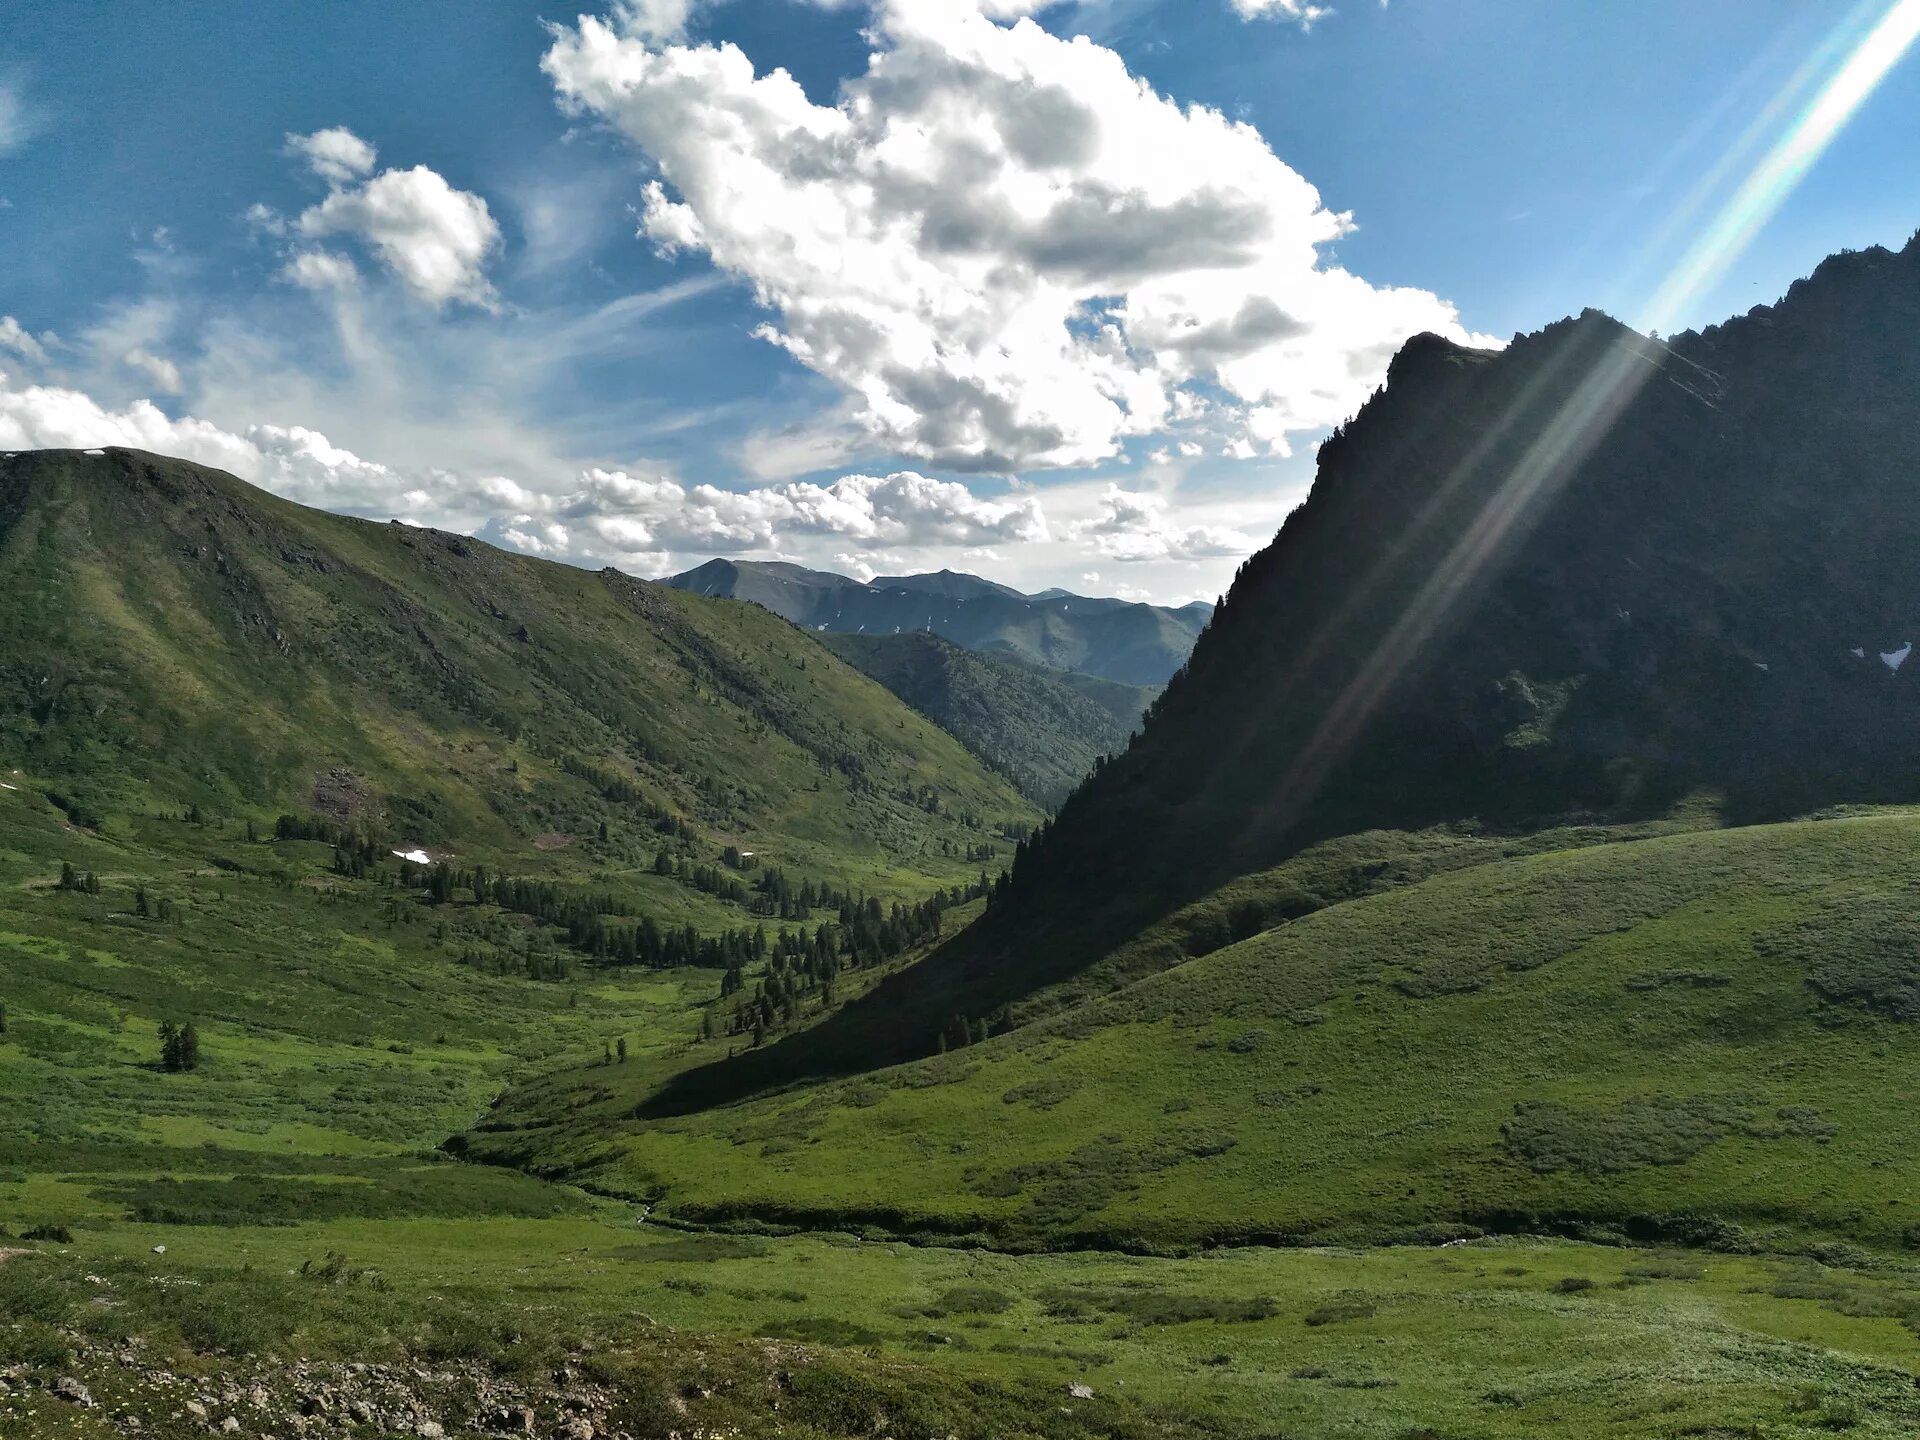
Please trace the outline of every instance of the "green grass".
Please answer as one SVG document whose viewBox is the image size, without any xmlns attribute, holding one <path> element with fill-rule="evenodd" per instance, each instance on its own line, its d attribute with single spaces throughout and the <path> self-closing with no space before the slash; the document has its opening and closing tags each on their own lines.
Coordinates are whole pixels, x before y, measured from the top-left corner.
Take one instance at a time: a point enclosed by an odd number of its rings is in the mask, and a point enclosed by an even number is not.
<svg viewBox="0 0 1920 1440">
<path fill-rule="evenodd" d="M 625 1112 L 641 1095 L 620 1087 L 597 1104 L 553 1080 L 508 1099 L 474 1142 L 655 1201 L 668 1213 L 695 1220 L 867 1224 L 1025 1246 L 1098 1245 L 1152 1251 L 1234 1241 L 1375 1241 L 1516 1230 L 1778 1250 L 1841 1244 L 1895 1255 L 1920 1238 L 1920 1123 L 1897 1098 L 1920 1052 L 1920 1035 L 1898 1015 L 1916 963 L 1908 925 L 1920 815 L 1883 812 L 1792 825 L 1687 833 L 1495 860 L 1317 911 L 963 1052 L 712 1111 L 635 1122 Z"/>
<path fill-rule="evenodd" d="M 1909 1434 L 1920 1414 L 1918 1123 L 1903 1102 L 1914 1063 L 1916 814 L 1889 810 L 1745 831 L 1662 825 L 1505 839 L 1455 832 L 1350 836 L 1212 892 L 1079 969 L 1036 961 L 996 1038 L 904 1067 L 848 1054 L 858 1072 L 655 1120 L 635 1117 L 661 1096 L 831 1034 L 850 1011 L 909 1028 L 920 955 L 842 973 L 836 1011 L 810 993 L 778 1044 L 696 1039 L 722 975 L 596 967 L 556 929 L 462 895 L 436 906 L 386 865 L 363 879 L 334 875 L 329 845 L 262 838 L 278 810 L 364 805 L 364 825 L 712 934 L 758 917 L 650 871 L 664 813 L 694 859 L 737 843 L 805 878 L 909 901 L 979 872 L 963 855 L 1033 811 L 926 722 L 770 617 L 290 508 L 174 470 L 122 494 L 61 471 L 50 493 L 0 488 L 0 589 L 11 585 L 0 701 L 0 1059 L 0 1369 L 28 1367 L 0 1398 L 0 1433 L 100 1440 L 130 1411 L 157 1440 L 204 1434 L 183 1399 L 238 1377 L 290 1405 L 305 1367 L 374 1360 L 460 1387 L 591 1366 L 636 1433 L 1015 1436 Z M 186 1074 L 159 1068 L 159 1025 L 192 1018 L 204 1063 Z M 164 535 L 115 566 L 87 533 L 139 532 Z M 78 1410 L 43 1387 L 77 1371 L 104 1403 Z M 62 862 L 98 879 L 98 894 L 56 888 Z M 976 901 L 947 917 L 997 934 Z"/>
<path fill-rule="evenodd" d="M 1417 1429 L 1484 1436 L 1689 1434 L 1704 1426 L 1777 1435 L 1818 1434 L 1832 1416 L 1853 1415 L 1856 1434 L 1898 1434 L 1920 1418 L 1912 1377 L 1920 1347 L 1908 1319 L 1920 1306 L 1920 1275 L 1831 1269 L 1806 1261 L 1655 1253 L 1531 1239 L 1487 1241 L 1446 1249 L 1230 1250 L 1184 1261 L 1082 1253 L 1015 1256 L 804 1235 L 776 1240 L 677 1234 L 609 1213 L 599 1218 L 308 1224 L 277 1232 L 134 1225 L 80 1234 L 67 1261 L 37 1257 L 0 1276 L 0 1289 L 25 1285 L 28 1265 L 62 1273 L 73 1317 L 97 1294 L 124 1302 L 116 1315 L 81 1321 L 264 1354 L 387 1359 L 431 1353 L 527 1368 L 568 1343 L 628 1348 L 638 1337 L 696 1333 L 717 1349 L 759 1337 L 798 1341 L 874 1377 L 913 1367 L 931 1398 L 1029 1396 L 1018 1429 L 1040 1434 L 1076 1384 L 1128 1413 L 1224 1434 L 1402 1435 Z M 956 1420 L 958 1434 L 987 1434 L 1000 1416 Z M 270 1279 L 271 1309 L 246 1299 Z M 500 1343 L 503 1332 L 530 1337 L 524 1352 Z"/>
</svg>

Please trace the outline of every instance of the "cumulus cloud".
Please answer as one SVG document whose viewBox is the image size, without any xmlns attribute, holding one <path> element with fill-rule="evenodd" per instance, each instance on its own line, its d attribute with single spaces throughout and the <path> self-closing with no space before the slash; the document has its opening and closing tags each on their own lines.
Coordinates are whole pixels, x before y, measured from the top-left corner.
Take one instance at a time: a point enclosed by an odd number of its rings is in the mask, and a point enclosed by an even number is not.
<svg viewBox="0 0 1920 1440">
<path fill-rule="evenodd" d="M 0 373 L 0 449 L 131 447 L 183 458 L 220 468 L 305 503 L 341 509 L 375 508 L 400 490 L 394 471 L 329 444 L 324 436 L 303 428 L 256 425 L 239 434 L 191 416 L 173 419 L 145 398 L 120 409 L 107 408 L 82 391 L 56 386 L 16 386 Z"/>
<path fill-rule="evenodd" d="M 336 188 L 323 201 L 302 213 L 294 225 L 300 234 L 312 238 L 340 235 L 354 236 L 371 248 L 418 297 L 438 308 L 455 300 L 486 307 L 493 303 L 493 290 L 483 271 L 487 260 L 500 241 L 499 228 L 482 197 L 456 189 L 436 172 L 422 165 L 405 170 L 387 170 L 360 185 Z"/>
<path fill-rule="evenodd" d="M 636 475 L 620 470 L 588 469 L 577 488 L 552 500 L 528 504 L 510 526 L 539 541 L 541 553 L 628 556 L 673 552 L 730 553 L 771 550 L 798 537 L 830 537 L 867 545 L 966 546 L 1009 541 L 1043 541 L 1050 538 L 1044 513 L 1035 496 L 981 499 L 963 485 L 904 471 L 883 477 L 851 474 L 828 485 L 792 482 L 735 492 L 710 485 L 685 486 L 671 477 Z M 544 518 L 545 529 L 530 528 Z"/>
<path fill-rule="evenodd" d="M 344 127 L 330 127 L 304 135 L 290 134 L 286 136 L 285 153 L 303 161 L 314 174 L 333 185 L 342 185 L 371 173 L 376 161 L 376 151 L 373 146 Z"/>
<path fill-rule="evenodd" d="M 739 491 L 616 469 L 588 468 L 570 482 L 555 476 L 543 486 L 499 475 L 462 475 L 438 469 L 405 469 L 362 458 L 309 427 L 255 424 L 237 432 L 190 415 L 174 419 L 148 399 L 111 409 L 77 388 L 19 384 L 0 373 L 0 450 L 130 446 L 218 467 L 302 503 L 378 517 L 398 516 L 465 528 L 528 553 L 583 563 L 615 563 L 643 571 L 661 569 L 675 556 L 774 551 L 793 544 L 925 547 L 968 547 L 1050 539 L 1045 513 L 1035 496 L 981 498 L 960 484 L 905 471 L 885 476 L 849 475 L 830 484 L 786 483 Z"/>
<path fill-rule="evenodd" d="M 1236 529 L 1209 525 L 1181 525 L 1171 514 L 1167 501 L 1162 496 L 1108 486 L 1102 495 L 1099 513 L 1075 527 L 1075 534 L 1089 541 L 1101 556 L 1123 563 L 1182 561 L 1243 556 L 1260 547 L 1258 542 Z"/>
<path fill-rule="evenodd" d="M 264 236 L 318 240 L 344 236 L 364 245 L 417 297 L 438 310 L 456 301 L 491 309 L 496 298 L 485 268 L 502 241 L 500 229 L 483 197 L 458 189 L 425 165 L 374 172 L 377 155 L 373 146 L 342 126 L 287 137 L 286 149 L 329 185 L 327 196 L 292 219 L 259 202 L 244 212 L 247 225 Z M 340 292 L 358 282 L 358 271 L 349 258 L 334 251 L 305 244 L 289 251 L 278 278 L 316 292 Z"/>
<path fill-rule="evenodd" d="M 622 0 L 615 8 L 625 32 L 647 41 L 657 42 L 678 40 L 684 35 L 693 7 L 693 0 Z"/>
<path fill-rule="evenodd" d="M 643 191 L 642 230 L 661 250 L 697 252 L 750 283 L 773 318 L 759 333 L 844 389 L 869 440 L 944 467 L 998 470 L 1092 465 L 1116 456 L 1127 439 L 1189 423 L 1225 391 L 1230 419 L 1261 411 L 1265 434 L 1246 437 L 1256 453 L 1275 453 L 1277 438 L 1338 423 L 1360 405 L 1405 337 L 1429 329 L 1468 341 L 1452 307 L 1427 291 L 1377 288 L 1326 261 L 1320 251 L 1352 227 L 1249 126 L 1160 96 L 1103 46 L 1055 37 L 1028 19 L 1032 0 L 874 0 L 875 53 L 830 106 L 815 105 L 784 70 L 761 75 L 734 45 L 661 45 L 621 13 L 556 30 L 543 64 L 565 108 L 609 123 L 656 162 L 661 176 Z"/>
</svg>

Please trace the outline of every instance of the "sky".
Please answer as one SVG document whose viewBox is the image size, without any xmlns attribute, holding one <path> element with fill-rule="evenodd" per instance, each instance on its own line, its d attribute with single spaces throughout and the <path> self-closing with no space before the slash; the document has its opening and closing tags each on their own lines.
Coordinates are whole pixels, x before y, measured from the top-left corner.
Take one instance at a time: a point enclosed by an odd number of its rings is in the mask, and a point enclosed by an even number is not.
<svg viewBox="0 0 1920 1440">
<path fill-rule="evenodd" d="M 1607 0 L 1331 0 L 635 0 L 582 14 L 518 4 L 39 3 L 11 10 L 0 43 L 0 447 L 126 444 L 205 461 L 311 505 L 457 530 L 537 555 L 657 577 L 720 555 L 785 559 L 861 575 L 955 567 L 1011 583 L 1174 603 L 1215 596 L 1306 493 L 1317 442 L 1372 394 L 1399 344 L 1422 330 L 1489 347 L 1590 305 L 1664 333 L 1768 303 L 1833 250 L 1905 243 L 1920 220 L 1920 55 L 1885 40 L 1916 0 Z M 1867 37 L 1879 35 L 1882 61 L 1809 146 L 1805 122 Z"/>
</svg>

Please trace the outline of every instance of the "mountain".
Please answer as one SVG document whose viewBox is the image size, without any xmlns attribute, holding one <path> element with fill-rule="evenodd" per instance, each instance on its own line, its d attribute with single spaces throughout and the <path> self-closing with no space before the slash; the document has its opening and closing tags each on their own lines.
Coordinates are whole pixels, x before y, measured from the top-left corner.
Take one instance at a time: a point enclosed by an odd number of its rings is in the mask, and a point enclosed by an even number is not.
<svg viewBox="0 0 1920 1440">
<path fill-rule="evenodd" d="M 1909 1198 L 1920 1181 L 1920 1121 L 1895 1097 L 1920 1055 L 1920 910 L 1910 872 L 1920 813 L 1908 809 L 1730 829 L 1631 828 L 1548 832 L 1529 840 L 1444 834 L 1346 837 L 1210 897 L 1137 939 L 1136 979 L 984 1041 L 947 1030 L 947 1053 L 892 1068 L 685 1114 L 630 1118 L 645 1084 L 609 1086 L 590 1071 L 515 1090 L 474 1138 L 498 1156 L 650 1201 L 671 1221 L 860 1226 L 997 1247 L 1175 1252 L 1242 1245 L 1435 1244 L 1489 1234 L 1559 1234 L 1612 1243 L 1681 1244 L 1728 1252 L 1909 1255 L 1920 1234 Z M 1312 894 L 1320 908 L 1282 924 Z"/>
<path fill-rule="evenodd" d="M 1127 752 L 1101 766 L 1033 844 L 981 922 L 814 1028 L 734 1059 L 602 1095 L 582 1077 L 553 1076 L 509 1095 L 477 1141 L 509 1160 L 650 1200 L 679 1221 L 857 1225 L 1004 1247 L 1110 1247 L 1143 1254 L 1241 1244 L 1426 1243 L 1518 1232 L 1851 1262 L 1920 1244 L 1908 1207 L 1919 1138 L 1896 1079 L 1920 1059 L 1920 899 L 1909 872 L 1920 829 L 1920 577 L 1920 238 L 1903 250 L 1837 255 L 1773 307 L 1661 343 L 1591 311 L 1490 353 L 1420 337 L 1395 359 L 1386 388 L 1323 447 L 1312 496 L 1237 579 L 1225 604 Z"/>
<path fill-rule="evenodd" d="M 76 819 L 115 824 L 168 805 L 232 814 L 318 813 L 340 824 L 371 824 L 405 849 L 552 853 L 575 845 L 605 862 L 624 847 L 651 860 L 655 835 L 669 832 L 710 860 L 729 844 L 824 877 L 922 876 L 907 888 L 970 873 L 953 855 L 987 842 L 990 826 L 1027 821 L 1033 807 L 950 738 L 790 626 L 749 607 L 719 605 L 608 570 L 597 574 L 502 552 L 462 536 L 328 515 L 269 496 L 223 473 L 143 452 L 27 452 L 0 459 L 0 761 L 55 789 Z"/>
<path fill-rule="evenodd" d="M 1087 598 L 1060 591 L 1030 597 L 979 577 L 946 571 L 930 575 L 877 578 L 869 583 L 785 563 L 716 559 L 662 583 L 697 594 L 752 601 L 810 631 L 878 635 L 927 631 L 969 649 L 1091 675 L 1132 686 L 1161 686 L 1184 662 L 1207 620 L 1212 607 L 1194 603 L 1176 610 L 1107 598 Z"/>
<path fill-rule="evenodd" d="M 1663 813 L 1688 794 L 1713 794 L 1729 821 L 1775 817 L 1841 801 L 1902 801 L 1920 797 L 1920 670 L 1903 664 L 1920 630 L 1920 518 L 1913 461 L 1920 435 L 1920 236 L 1898 254 L 1879 249 L 1833 256 L 1777 304 L 1662 344 L 1591 311 L 1491 353 L 1418 337 L 1394 360 L 1385 389 L 1322 447 L 1314 489 L 1271 546 L 1246 563 L 1185 670 L 1159 699 L 1139 742 L 1073 799 L 1017 879 L 1015 905 L 1056 917 L 1073 894 L 1123 875 L 1146 912 L 1278 859 L 1318 836 L 1469 820 L 1511 829 L 1571 815 L 1626 819 Z"/>
<path fill-rule="evenodd" d="M 1022 855 L 1004 902 L 932 960 L 805 1037 L 681 1081 L 656 1103 L 663 1113 L 799 1075 L 831 1074 L 923 1053 L 952 1014 L 1007 1026 L 1088 993 L 1107 958 L 1183 906 L 1331 836 L 1448 825 L 1517 836 L 1559 823 L 1636 823 L 1704 806 L 1723 824 L 1783 818 L 1832 804 L 1920 799 L 1920 670 L 1904 662 L 1920 630 L 1920 517 L 1913 466 L 1920 422 L 1920 239 L 1897 254 L 1878 249 L 1833 256 L 1777 304 L 1701 332 L 1658 342 L 1591 311 L 1489 352 L 1418 336 L 1393 361 L 1386 386 L 1322 447 L 1313 491 L 1269 547 L 1248 561 L 1183 670 L 1155 703 L 1136 743 L 1097 771 Z"/>
<path fill-rule="evenodd" d="M 1056 807 L 1092 769 L 1097 757 L 1124 749 L 1156 691 L 962 648 L 927 631 L 878 636 L 824 633 L 820 638 L 826 646 L 962 741 L 971 751 L 1040 804 Z"/>
</svg>

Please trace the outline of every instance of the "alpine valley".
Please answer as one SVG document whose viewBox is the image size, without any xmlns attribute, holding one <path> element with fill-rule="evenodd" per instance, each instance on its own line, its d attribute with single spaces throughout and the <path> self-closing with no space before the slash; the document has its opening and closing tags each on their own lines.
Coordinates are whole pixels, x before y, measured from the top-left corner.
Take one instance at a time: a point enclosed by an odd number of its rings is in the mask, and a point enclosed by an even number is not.
<svg viewBox="0 0 1920 1440">
<path fill-rule="evenodd" d="M 661 584 L 506 553 L 468 537 L 305 510 L 214 470 L 127 448 L 0 457 L 0 1433 L 40 1437 L 908 1437 L 1910 1435 L 1920 1423 L 1920 880 L 1920 242 L 1834 255 L 1773 306 L 1660 340 L 1590 310 L 1492 351 L 1416 336 L 1374 396 L 1321 446 L 1312 492 L 1213 610 L 1038 595 L 955 573 L 862 582 L 781 564 L 718 560 Z"/>
</svg>

